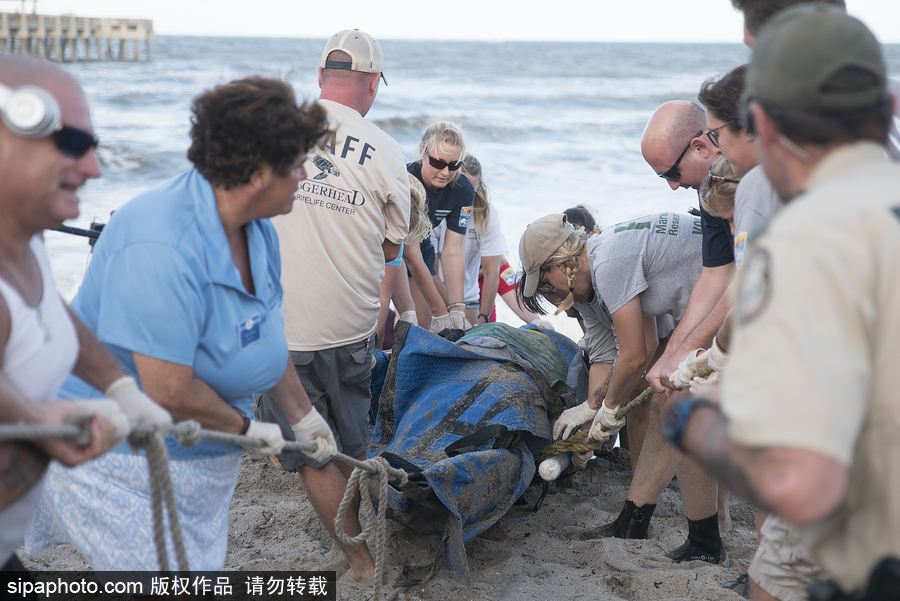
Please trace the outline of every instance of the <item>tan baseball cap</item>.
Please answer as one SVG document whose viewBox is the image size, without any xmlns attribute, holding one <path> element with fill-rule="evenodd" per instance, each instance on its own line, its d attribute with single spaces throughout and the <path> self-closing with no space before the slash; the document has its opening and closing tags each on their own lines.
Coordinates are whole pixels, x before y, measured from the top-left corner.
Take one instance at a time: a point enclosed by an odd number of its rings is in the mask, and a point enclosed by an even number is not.
<svg viewBox="0 0 900 601">
<path fill-rule="evenodd" d="M 535 295 L 540 279 L 540 268 L 562 245 L 575 230 L 574 226 L 568 222 L 565 214 L 552 214 L 537 220 L 527 226 L 519 245 L 519 256 L 523 266 L 525 277 L 523 293 L 525 297 L 531 297 Z"/>
<path fill-rule="evenodd" d="M 370 35 L 356 29 L 339 31 L 330 37 L 326 44 L 321 61 L 321 68 L 349 70 L 367 73 L 379 73 L 386 86 L 388 84 L 383 74 L 384 58 L 382 50 L 378 42 Z M 335 50 L 343 51 L 352 57 L 352 62 L 328 60 L 328 55 Z"/>
</svg>

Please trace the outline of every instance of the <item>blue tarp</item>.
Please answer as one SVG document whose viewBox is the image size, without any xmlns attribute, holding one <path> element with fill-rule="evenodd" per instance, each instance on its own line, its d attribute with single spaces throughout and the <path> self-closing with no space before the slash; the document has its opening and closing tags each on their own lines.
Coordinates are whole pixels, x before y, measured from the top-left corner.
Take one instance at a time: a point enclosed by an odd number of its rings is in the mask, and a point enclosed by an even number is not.
<svg viewBox="0 0 900 601">
<path fill-rule="evenodd" d="M 390 361 L 384 373 L 372 375 L 374 380 L 384 377 L 383 388 L 372 396 L 377 400 L 375 425 L 371 431 L 370 457 L 379 455 L 411 474 L 408 486 L 390 491 L 390 515 L 421 532 L 443 532 L 443 548 L 446 566 L 463 578 L 469 578 L 464 545 L 501 518 L 530 484 L 536 472 L 534 457 L 551 439 L 550 421 L 564 409 L 586 398 L 588 370 L 577 345 L 562 334 L 529 326 L 518 329 L 502 324 L 487 324 L 475 327 L 456 343 L 404 322 L 398 322 Z M 466 448 L 451 458 L 445 448 L 461 439 Z"/>
</svg>

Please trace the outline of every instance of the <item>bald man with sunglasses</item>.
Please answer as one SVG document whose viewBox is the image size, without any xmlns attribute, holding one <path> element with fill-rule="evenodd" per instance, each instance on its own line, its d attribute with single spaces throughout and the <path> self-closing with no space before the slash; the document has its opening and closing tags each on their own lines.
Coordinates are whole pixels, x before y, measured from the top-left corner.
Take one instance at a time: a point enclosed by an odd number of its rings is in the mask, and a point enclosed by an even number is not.
<svg viewBox="0 0 900 601">
<path fill-rule="evenodd" d="M 660 417 L 664 408 L 672 399 L 672 385 L 666 377 L 676 371 L 683 358 L 693 349 L 709 347 L 729 308 L 726 292 L 733 275 L 733 240 L 728 222 L 708 214 L 701 209 L 701 225 L 703 232 L 701 274 L 692 291 L 683 317 L 670 337 L 664 352 L 647 373 L 646 379 L 657 393 L 651 400 L 650 418 L 625 506 L 616 520 L 595 530 L 590 537 L 646 538 L 650 519 L 660 496 L 677 471 L 690 527 L 687 542 L 667 555 L 675 561 L 701 560 L 716 564 L 724 562 L 727 557 L 719 533 L 719 509 L 716 502 L 717 484 L 697 463 L 680 453 L 672 454 L 660 428 Z M 695 103 L 684 101 L 671 101 L 660 106 L 651 117 L 642 136 L 641 151 L 648 164 L 674 190 L 681 188 L 698 189 L 709 173 L 710 166 L 720 155 L 719 150 L 705 134 L 706 128 L 705 112 Z M 720 503 L 724 520 L 728 504 Z"/>
</svg>

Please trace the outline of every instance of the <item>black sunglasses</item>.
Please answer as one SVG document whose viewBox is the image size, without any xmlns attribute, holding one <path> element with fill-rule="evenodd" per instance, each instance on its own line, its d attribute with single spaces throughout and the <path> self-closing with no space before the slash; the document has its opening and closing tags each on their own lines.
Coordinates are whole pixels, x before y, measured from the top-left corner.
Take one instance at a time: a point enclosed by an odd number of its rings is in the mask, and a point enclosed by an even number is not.
<svg viewBox="0 0 900 601">
<path fill-rule="evenodd" d="M 717 148 L 719 147 L 719 137 L 718 130 L 728 126 L 738 121 L 736 118 L 717 127 L 706 131 L 705 134 L 709 139 L 713 145 Z"/>
<path fill-rule="evenodd" d="M 462 165 L 462 161 L 448 162 L 431 156 L 426 149 L 425 154 L 428 159 L 431 166 L 439 171 L 448 168 L 450 172 L 457 171 Z"/>
<path fill-rule="evenodd" d="M 681 175 L 678 167 L 681 161 L 689 149 L 693 140 L 703 134 L 703 130 L 699 130 L 696 135 L 691 138 L 670 169 L 664 172 L 656 174 L 661 178 L 672 181 L 676 181 L 680 179 Z"/>
<path fill-rule="evenodd" d="M 73 158 L 78 159 L 85 155 L 89 150 L 96 147 L 99 143 L 99 137 L 79 129 L 58 123 L 56 130 L 52 135 L 57 148 L 63 153 Z"/>
</svg>

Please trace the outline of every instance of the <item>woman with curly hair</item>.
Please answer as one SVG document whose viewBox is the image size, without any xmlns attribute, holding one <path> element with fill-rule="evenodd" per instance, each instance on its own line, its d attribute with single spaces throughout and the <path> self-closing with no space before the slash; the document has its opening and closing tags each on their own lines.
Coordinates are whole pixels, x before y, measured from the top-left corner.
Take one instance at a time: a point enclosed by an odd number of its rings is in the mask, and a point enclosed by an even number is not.
<svg viewBox="0 0 900 601">
<path fill-rule="evenodd" d="M 298 184 L 305 176 L 306 154 L 326 132 L 325 114 L 316 104 L 298 107 L 291 87 L 282 81 L 253 76 L 216 87 L 194 98 L 189 156 L 194 168 L 129 201 L 115 213 L 94 248 L 93 259 L 71 307 L 120 361 L 130 376 L 123 386 L 140 386 L 178 421 L 192 419 L 209 429 L 263 439 L 263 453 L 277 454 L 285 444 L 278 425 L 252 420 L 253 394 L 269 389 L 293 425 L 297 440 L 317 444 L 314 456 L 320 459 L 334 453 L 335 441 L 327 424 L 310 403 L 289 360 L 281 305 L 280 260 L 277 237 L 269 218 L 290 211 Z M 159 570 L 153 536 L 147 460 L 124 445 L 99 460 L 73 470 L 51 469 L 38 513 L 28 529 L 26 544 L 30 554 L 55 543 L 71 542 L 97 570 Z M 205 440 L 187 449 L 170 438 L 166 441 L 189 566 L 193 570 L 222 570 L 227 547 L 228 511 L 237 479 L 242 449 L 232 444 Z M 102 394 L 72 376 L 61 393 L 81 399 Z"/>
</svg>

